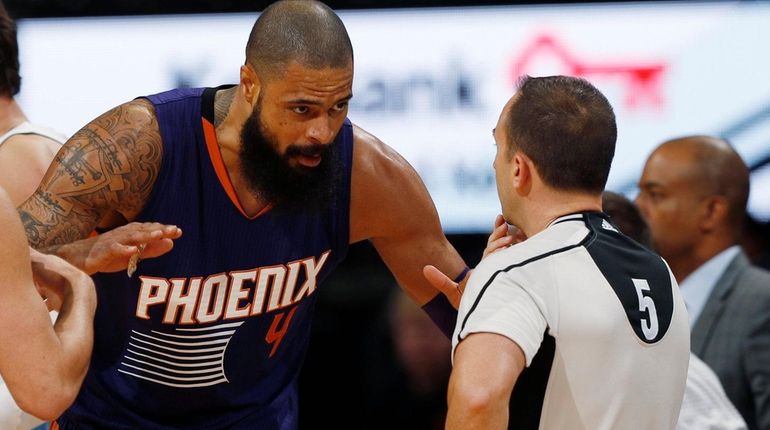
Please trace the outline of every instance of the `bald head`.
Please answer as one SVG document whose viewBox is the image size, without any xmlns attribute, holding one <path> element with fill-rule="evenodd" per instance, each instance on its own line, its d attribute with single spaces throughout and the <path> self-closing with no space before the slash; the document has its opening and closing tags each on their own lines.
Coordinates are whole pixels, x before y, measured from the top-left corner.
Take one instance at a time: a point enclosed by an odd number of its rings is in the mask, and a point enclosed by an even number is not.
<svg viewBox="0 0 770 430">
<path fill-rule="evenodd" d="M 665 157 L 679 160 L 682 164 L 693 192 L 704 197 L 711 196 L 722 196 L 727 200 L 729 207 L 727 221 L 738 228 L 742 225 L 749 193 L 749 171 L 746 165 L 738 154 L 726 140 L 708 136 L 689 136 L 668 141 L 659 146 L 651 157 Z"/>
<path fill-rule="evenodd" d="M 290 62 L 296 62 L 303 66 L 315 69 L 330 68 L 340 68 L 352 66 L 353 56 L 351 43 L 344 25 L 338 16 L 328 7 L 322 3 L 314 1 L 285 0 L 274 3 L 264 10 L 253 27 L 246 48 L 246 62 L 254 68 L 262 80 L 280 76 Z"/>
</svg>

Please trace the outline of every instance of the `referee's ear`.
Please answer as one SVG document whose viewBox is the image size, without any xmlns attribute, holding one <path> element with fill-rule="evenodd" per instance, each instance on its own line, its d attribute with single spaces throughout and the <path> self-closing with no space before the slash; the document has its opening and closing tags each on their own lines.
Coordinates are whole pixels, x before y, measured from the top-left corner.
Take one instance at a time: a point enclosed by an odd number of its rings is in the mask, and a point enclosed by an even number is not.
<svg viewBox="0 0 770 430">
<path fill-rule="evenodd" d="M 522 195 L 528 195 L 531 191 L 534 177 L 536 174 L 535 168 L 530 158 L 520 150 L 515 153 L 511 159 L 510 182 L 517 194 Z"/>
</svg>

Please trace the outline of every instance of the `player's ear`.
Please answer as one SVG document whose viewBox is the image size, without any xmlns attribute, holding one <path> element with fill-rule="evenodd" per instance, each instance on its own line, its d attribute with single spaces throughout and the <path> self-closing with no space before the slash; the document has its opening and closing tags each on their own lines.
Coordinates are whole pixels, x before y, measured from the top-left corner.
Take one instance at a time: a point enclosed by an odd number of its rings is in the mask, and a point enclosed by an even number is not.
<svg viewBox="0 0 770 430">
<path fill-rule="evenodd" d="M 261 82 L 258 75 L 252 66 L 247 63 L 240 67 L 240 73 L 239 84 L 247 102 L 253 106 L 258 98 L 261 88 Z"/>
</svg>

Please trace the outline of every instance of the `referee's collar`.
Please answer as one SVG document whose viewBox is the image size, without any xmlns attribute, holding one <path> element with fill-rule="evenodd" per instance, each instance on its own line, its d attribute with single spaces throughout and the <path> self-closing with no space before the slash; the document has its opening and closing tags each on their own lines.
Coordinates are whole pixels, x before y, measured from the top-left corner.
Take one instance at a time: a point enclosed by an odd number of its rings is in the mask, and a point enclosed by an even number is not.
<svg viewBox="0 0 770 430">
<path fill-rule="evenodd" d="M 572 213 L 564 215 L 557 218 L 549 224 L 546 228 L 548 228 L 556 224 L 564 222 L 573 221 L 582 221 L 586 215 L 592 214 L 601 215 L 601 212 L 591 211 L 584 211 L 580 212 Z"/>
</svg>

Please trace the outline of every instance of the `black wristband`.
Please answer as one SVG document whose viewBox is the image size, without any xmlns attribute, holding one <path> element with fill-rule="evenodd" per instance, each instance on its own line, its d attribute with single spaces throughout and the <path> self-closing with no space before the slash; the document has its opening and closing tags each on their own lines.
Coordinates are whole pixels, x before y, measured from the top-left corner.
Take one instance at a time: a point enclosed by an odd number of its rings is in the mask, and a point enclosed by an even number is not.
<svg viewBox="0 0 770 430">
<path fill-rule="evenodd" d="M 434 298 L 424 305 L 423 304 L 422 308 L 447 337 L 451 339 L 453 333 L 455 328 L 457 317 L 457 311 L 451 304 L 445 295 L 439 292 Z"/>
<path fill-rule="evenodd" d="M 456 283 L 460 283 L 466 276 L 470 270 L 470 268 L 466 266 L 459 275 L 455 278 L 452 280 Z"/>
</svg>

